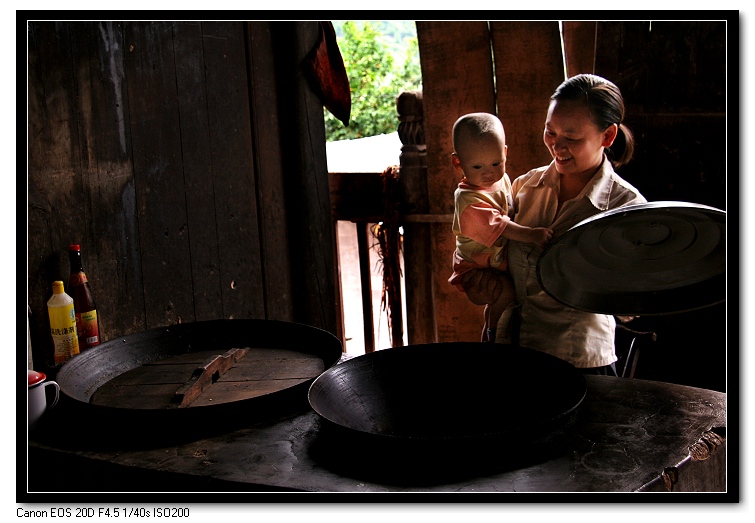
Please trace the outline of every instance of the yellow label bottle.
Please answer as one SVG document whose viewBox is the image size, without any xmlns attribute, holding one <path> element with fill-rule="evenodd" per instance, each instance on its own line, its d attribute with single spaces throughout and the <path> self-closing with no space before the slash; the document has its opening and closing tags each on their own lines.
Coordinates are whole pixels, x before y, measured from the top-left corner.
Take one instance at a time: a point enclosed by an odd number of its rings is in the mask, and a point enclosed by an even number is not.
<svg viewBox="0 0 755 523">
<path fill-rule="evenodd" d="M 54 360 L 55 366 L 64 363 L 79 353 L 79 348 L 76 324 L 76 317 L 72 298 L 64 292 L 64 286 L 62 281 L 56 281 L 52 283 L 53 295 L 47 302 L 51 334 L 54 346 Z"/>
<path fill-rule="evenodd" d="M 69 281 L 69 292 L 73 299 L 77 320 L 77 331 L 79 339 L 79 347 L 81 352 L 101 344 L 97 309 L 87 276 L 84 271 L 81 254 L 81 246 L 73 243 L 69 248 L 69 258 L 71 270 Z"/>
</svg>

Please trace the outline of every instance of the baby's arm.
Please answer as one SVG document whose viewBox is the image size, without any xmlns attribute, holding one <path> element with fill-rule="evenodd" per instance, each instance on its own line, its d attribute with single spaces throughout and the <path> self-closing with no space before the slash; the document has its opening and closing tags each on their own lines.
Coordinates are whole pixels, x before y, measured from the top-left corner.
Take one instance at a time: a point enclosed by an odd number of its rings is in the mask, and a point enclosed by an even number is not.
<svg viewBox="0 0 755 523">
<path fill-rule="evenodd" d="M 501 235 L 505 238 L 510 240 L 533 244 L 537 245 L 543 249 L 551 239 L 554 232 L 550 228 L 538 227 L 532 228 L 515 223 L 514 221 L 510 221 L 505 228 Z"/>
</svg>

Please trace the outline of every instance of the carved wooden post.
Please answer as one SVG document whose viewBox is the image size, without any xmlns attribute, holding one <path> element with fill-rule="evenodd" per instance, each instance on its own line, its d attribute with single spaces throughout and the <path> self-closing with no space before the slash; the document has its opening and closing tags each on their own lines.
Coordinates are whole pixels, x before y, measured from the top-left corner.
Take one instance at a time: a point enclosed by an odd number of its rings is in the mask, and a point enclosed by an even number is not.
<svg viewBox="0 0 755 523">
<path fill-rule="evenodd" d="M 404 230 L 403 241 L 407 318 L 407 339 L 409 344 L 431 343 L 437 341 L 432 271 L 430 224 L 412 219 L 413 215 L 427 215 L 429 207 L 427 184 L 427 163 L 425 139 L 423 124 L 422 91 L 406 91 L 397 97 L 397 109 L 399 116 L 398 134 L 402 143 L 399 185 L 402 215 L 401 220 Z"/>
</svg>

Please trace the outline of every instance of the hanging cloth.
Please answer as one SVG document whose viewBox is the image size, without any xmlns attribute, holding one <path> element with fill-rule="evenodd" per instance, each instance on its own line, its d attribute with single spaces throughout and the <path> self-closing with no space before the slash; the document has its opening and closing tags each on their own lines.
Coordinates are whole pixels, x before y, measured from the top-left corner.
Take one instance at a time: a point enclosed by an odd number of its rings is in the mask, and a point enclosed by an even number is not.
<svg viewBox="0 0 755 523">
<path fill-rule="evenodd" d="M 347 127 L 349 123 L 351 104 L 350 85 L 342 57 L 337 43 L 335 30 L 331 21 L 320 21 L 319 26 L 320 31 L 316 44 L 303 60 L 304 71 L 312 89 L 327 109 Z"/>
</svg>

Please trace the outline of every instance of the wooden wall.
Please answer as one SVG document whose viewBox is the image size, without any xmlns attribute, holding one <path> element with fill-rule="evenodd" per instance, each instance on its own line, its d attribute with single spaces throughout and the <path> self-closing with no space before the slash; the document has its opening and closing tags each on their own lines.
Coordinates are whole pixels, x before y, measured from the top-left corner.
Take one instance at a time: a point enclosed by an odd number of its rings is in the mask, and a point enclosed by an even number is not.
<svg viewBox="0 0 755 523">
<path fill-rule="evenodd" d="M 452 271 L 452 257 L 455 246 L 455 238 L 451 230 L 451 220 L 442 217 L 452 215 L 454 210 L 453 193 L 459 181 L 451 164 L 452 142 L 451 132 L 453 124 L 459 116 L 471 112 L 495 112 L 495 94 L 489 29 L 486 22 L 417 22 L 417 29 L 423 78 L 423 103 L 425 136 L 427 144 L 427 184 L 429 213 L 438 217 L 436 221 L 427 225 L 425 233 L 430 235 L 432 249 L 431 266 L 425 269 L 432 275 L 434 303 L 430 308 L 423 304 L 423 315 L 433 310 L 436 316 L 434 334 L 420 337 L 426 341 L 479 341 L 482 328 L 482 307 L 472 305 L 463 294 L 447 283 Z M 407 325 L 410 343 L 419 336 L 412 331 L 414 325 Z"/>
<path fill-rule="evenodd" d="M 68 280 L 67 245 L 81 243 L 83 260 L 99 309 L 102 336 L 105 340 L 158 326 L 218 318 L 262 318 L 300 322 L 341 334 L 340 306 L 329 198 L 322 105 L 309 88 L 298 65 L 314 45 L 319 31 L 317 22 L 33 22 L 28 25 L 29 110 L 28 115 L 28 303 L 31 311 L 30 332 L 35 368 L 48 366 L 51 347 L 46 308 L 54 279 Z"/>
<path fill-rule="evenodd" d="M 619 173 L 641 190 L 650 201 L 677 200 L 709 205 L 726 210 L 727 172 L 726 130 L 727 38 L 735 38 L 736 29 L 724 21 L 696 22 L 615 22 L 573 21 L 563 23 L 565 65 L 557 21 L 503 22 L 416 22 L 423 74 L 424 119 L 427 144 L 429 210 L 440 217 L 453 212 L 453 190 L 457 181 L 450 163 L 452 124 L 459 115 L 472 111 L 496 112 L 506 127 L 509 152 L 506 170 L 512 179 L 551 160 L 541 138 L 549 96 L 565 77 L 582 72 L 596 73 L 613 81 L 621 88 L 627 105 L 627 123 L 638 141 L 634 159 Z M 726 370 L 726 311 L 724 305 L 689 313 L 642 319 L 633 324 L 635 328 L 658 331 L 660 342 L 642 355 L 647 377 L 724 390 Z M 465 296 L 448 285 L 454 243 L 450 223 L 433 223 L 433 254 L 431 275 L 435 296 L 436 326 L 435 341 L 478 340 L 482 326 L 482 307 L 472 305 Z"/>
<path fill-rule="evenodd" d="M 448 284 L 452 269 L 452 257 L 456 242 L 449 221 L 441 218 L 453 214 L 453 193 L 459 181 L 451 165 L 452 142 L 451 129 L 456 119 L 466 113 L 480 111 L 497 114 L 506 128 L 508 149 L 507 170 L 512 180 L 530 168 L 548 163 L 550 157 L 542 142 L 542 124 L 550 95 L 563 79 L 563 65 L 558 23 L 554 22 L 498 22 L 472 21 L 468 22 L 417 22 L 418 36 L 423 76 L 424 125 L 427 142 L 428 188 L 430 213 L 439 217 L 430 227 L 433 249 L 432 273 L 437 326 L 434 341 L 479 341 L 483 325 L 483 307 L 471 304 L 464 294 Z M 408 325 L 410 340 L 413 335 Z"/>
<path fill-rule="evenodd" d="M 621 89 L 627 103 L 627 124 L 638 140 L 634 159 L 619 172 L 651 201 L 685 201 L 713 206 L 727 211 L 727 221 L 735 226 L 739 222 L 738 208 L 727 195 L 733 190 L 736 195 L 739 182 L 738 167 L 727 150 L 738 119 L 736 98 L 730 98 L 737 85 L 737 22 L 605 22 L 597 25 L 596 72 L 614 80 Z M 633 329 L 657 332 L 658 341 L 645 346 L 638 365 L 638 377 L 685 384 L 722 391 L 727 391 L 727 368 L 737 374 L 739 353 L 737 339 L 738 300 L 734 284 L 734 293 L 727 303 L 695 311 L 656 317 L 642 317 L 632 322 Z M 738 246 L 735 240 L 729 243 L 729 271 L 736 282 L 738 268 Z M 727 322 L 727 310 L 734 312 Z"/>
</svg>

